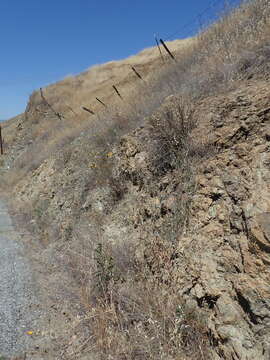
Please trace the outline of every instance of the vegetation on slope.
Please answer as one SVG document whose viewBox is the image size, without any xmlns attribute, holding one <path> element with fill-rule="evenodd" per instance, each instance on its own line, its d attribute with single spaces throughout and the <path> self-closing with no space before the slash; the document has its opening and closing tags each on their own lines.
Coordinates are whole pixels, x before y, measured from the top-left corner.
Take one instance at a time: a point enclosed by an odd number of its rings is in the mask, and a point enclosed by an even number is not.
<svg viewBox="0 0 270 360">
<path fill-rule="evenodd" d="M 188 225 L 190 203 L 196 188 L 195 178 L 199 164 L 216 153 L 219 147 L 208 138 L 192 138 L 200 117 L 196 110 L 206 97 L 235 88 L 245 81 L 269 77 L 269 64 L 270 6 L 267 0 L 257 0 L 245 3 L 195 38 L 187 41 L 177 54 L 178 61 L 161 66 L 157 57 L 149 55 L 114 64 L 108 64 L 49 87 L 45 93 L 53 107 L 66 116 L 61 121 L 46 106 L 37 91 L 30 99 L 25 114 L 5 125 L 8 145 L 7 163 L 11 168 L 8 173 L 8 183 L 14 186 L 16 198 L 21 200 L 24 208 L 28 204 L 27 218 L 34 219 L 31 224 L 47 246 L 55 247 L 55 252 L 65 257 L 65 264 L 76 281 L 86 310 L 85 318 L 91 336 L 85 336 L 79 346 L 66 352 L 65 357 L 80 358 L 82 352 L 94 352 L 102 359 L 184 359 L 207 359 L 219 345 L 207 326 L 207 320 L 190 310 L 180 293 L 179 269 L 184 262 L 177 246 L 180 236 Z M 125 102 L 117 101 L 111 102 L 111 95 L 105 91 L 114 82 L 106 77 L 115 69 L 129 63 L 137 65 L 142 72 L 150 69 L 146 84 L 133 85 L 124 73 Z M 75 115 L 64 106 L 66 101 L 76 114 L 87 99 L 98 95 L 112 106 L 107 109 L 99 110 L 97 116 Z M 91 88 L 89 81 L 95 73 L 99 73 L 98 83 Z M 177 200 L 165 196 L 176 193 Z M 146 196 L 152 199 L 151 207 L 146 200 Z M 132 135 L 126 134 L 138 127 Z"/>
</svg>

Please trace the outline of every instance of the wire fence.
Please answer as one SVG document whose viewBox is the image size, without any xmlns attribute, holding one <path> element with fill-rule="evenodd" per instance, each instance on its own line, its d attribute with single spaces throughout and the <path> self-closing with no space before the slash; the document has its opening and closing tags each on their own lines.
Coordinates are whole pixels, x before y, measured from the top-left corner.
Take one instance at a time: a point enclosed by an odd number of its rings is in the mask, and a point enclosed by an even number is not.
<svg viewBox="0 0 270 360">
<path fill-rule="evenodd" d="M 166 35 L 164 38 L 167 41 L 172 40 L 176 36 L 180 36 L 180 38 L 184 38 L 189 36 L 193 36 L 199 31 L 201 31 L 219 19 L 223 15 L 242 2 L 242 0 L 211 0 L 208 6 L 198 13 L 191 19 L 172 33 Z"/>
<path fill-rule="evenodd" d="M 175 54 L 170 49 L 169 41 L 177 36 L 177 37 L 181 39 L 193 36 L 201 32 L 215 22 L 221 17 L 229 13 L 234 8 L 241 4 L 244 0 L 211 0 L 203 10 L 199 12 L 191 19 L 189 21 L 173 32 L 164 36 L 159 38 L 155 35 L 154 37 L 158 53 L 160 57 L 162 64 L 161 66 L 166 64 L 169 61 L 177 62 L 177 54 Z M 66 117 L 51 106 L 46 98 L 42 89 L 40 89 L 40 94 L 45 105 L 47 105 L 60 120 Z M 121 80 L 116 84 L 112 85 L 112 89 L 114 93 L 121 101 L 126 101 L 121 91 Z M 148 74 L 143 74 L 134 67 L 136 66 L 130 66 L 130 70 L 136 78 L 145 83 L 145 79 Z M 96 115 L 96 111 L 84 105 L 80 105 L 80 109 L 92 115 Z M 109 106 L 104 99 L 100 99 L 99 97 L 95 97 L 95 99 L 101 106 L 105 107 Z M 78 115 L 72 108 L 72 107 L 66 104 L 66 107 L 74 114 Z"/>
</svg>

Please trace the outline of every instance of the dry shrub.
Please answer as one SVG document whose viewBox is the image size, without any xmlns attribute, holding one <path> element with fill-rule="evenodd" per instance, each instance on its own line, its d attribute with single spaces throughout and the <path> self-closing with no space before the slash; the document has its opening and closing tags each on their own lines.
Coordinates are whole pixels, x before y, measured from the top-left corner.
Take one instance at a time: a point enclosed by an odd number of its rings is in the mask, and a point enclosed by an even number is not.
<svg viewBox="0 0 270 360">
<path fill-rule="evenodd" d="M 149 121 L 151 127 L 150 130 L 151 135 L 155 148 L 151 151 L 153 155 L 153 167 L 155 170 L 156 174 L 162 175 L 170 169 L 184 167 L 186 163 L 185 159 L 189 156 L 190 144 L 191 141 L 190 136 L 191 131 L 196 125 L 194 114 L 194 107 L 189 99 L 183 98 L 176 99 L 172 98 L 167 100 L 167 103 L 163 106 L 161 111 L 151 117 Z"/>
<path fill-rule="evenodd" d="M 165 175 L 171 174 L 171 179 L 177 179 L 174 191 L 178 194 L 174 200 L 173 211 L 164 209 L 162 210 L 165 221 L 164 220 L 161 227 L 155 229 L 163 238 L 170 242 L 175 243 L 185 228 L 188 219 L 190 202 L 195 190 L 195 182 L 196 170 L 202 158 L 213 155 L 214 149 L 207 143 L 203 143 L 203 138 L 199 141 L 193 137 L 192 130 L 195 129 L 198 119 L 195 113 L 196 106 L 189 97 L 170 97 L 157 113 L 149 119 L 151 140 L 152 145 L 150 149 L 151 170 L 155 178 L 160 179 Z M 147 190 L 158 194 L 162 188 L 159 181 L 155 181 L 147 185 Z"/>
</svg>

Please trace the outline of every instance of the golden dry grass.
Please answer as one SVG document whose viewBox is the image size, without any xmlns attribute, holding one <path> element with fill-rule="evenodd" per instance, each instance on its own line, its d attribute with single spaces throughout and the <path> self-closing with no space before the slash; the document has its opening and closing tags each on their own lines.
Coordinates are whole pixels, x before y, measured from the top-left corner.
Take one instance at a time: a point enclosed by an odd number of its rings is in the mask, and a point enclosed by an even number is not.
<svg viewBox="0 0 270 360">
<path fill-rule="evenodd" d="M 138 54 L 130 57 L 124 60 L 117 61 L 113 61 L 100 65 L 93 66 L 88 70 L 77 76 L 71 76 L 56 84 L 49 86 L 46 90 L 49 100 L 56 104 L 56 107 L 65 109 L 65 101 L 77 112 L 83 117 L 80 108 L 81 105 L 89 106 L 95 112 L 103 110 L 102 105 L 97 102 L 95 98 L 100 97 L 109 107 L 119 103 L 118 99 L 113 90 L 112 85 L 118 86 L 120 92 L 127 100 L 135 85 L 140 85 L 140 81 L 132 71 L 131 66 L 135 67 L 146 81 L 154 70 L 158 70 L 162 65 L 157 47 L 144 50 Z M 194 39 L 188 39 L 184 40 L 176 40 L 168 43 L 168 45 L 173 52 L 183 51 L 191 45 Z M 164 54 L 165 58 L 169 57 Z"/>
</svg>

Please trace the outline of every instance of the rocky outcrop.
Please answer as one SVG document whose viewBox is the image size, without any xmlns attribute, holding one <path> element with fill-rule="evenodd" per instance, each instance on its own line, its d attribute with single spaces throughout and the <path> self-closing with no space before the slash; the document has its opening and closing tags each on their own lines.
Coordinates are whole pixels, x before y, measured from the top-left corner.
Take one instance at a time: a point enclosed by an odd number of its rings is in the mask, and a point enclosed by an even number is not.
<svg viewBox="0 0 270 360">
<path fill-rule="evenodd" d="M 215 108 L 209 119 L 209 132 L 220 151 L 217 155 L 201 164 L 200 172 L 197 176 L 197 188 L 192 203 L 187 234 L 179 243 L 192 268 L 199 270 L 199 278 L 190 280 L 193 286 L 186 292 L 186 296 L 195 299 L 201 309 L 207 308 L 211 315 L 209 319 L 209 328 L 216 341 L 217 354 L 221 358 L 250 359 L 268 359 L 270 355 L 269 340 L 270 323 L 269 252 L 270 169 L 269 164 L 270 154 L 269 133 L 270 111 L 268 105 L 269 93 L 266 86 L 261 85 L 238 90 L 228 96 L 221 96 L 211 100 L 210 106 Z"/>
<path fill-rule="evenodd" d="M 191 135 L 198 148 L 204 146 L 205 152 L 197 154 L 199 161 L 195 162 L 195 186 L 190 197 L 189 214 L 182 233 L 177 239 L 177 249 L 181 264 L 178 268 L 179 282 L 179 290 L 189 307 L 207 317 L 207 324 L 213 359 L 270 359 L 270 294 L 269 279 L 270 249 L 270 157 L 269 128 L 270 124 L 269 89 L 267 84 L 258 83 L 252 86 L 248 84 L 228 94 L 209 98 L 200 103 L 196 109 L 197 125 Z M 175 171 L 168 171 L 158 179 L 153 174 L 149 157 L 149 130 L 143 128 L 124 138 L 119 153 L 119 172 L 124 172 L 129 185 L 129 191 L 124 204 L 128 218 L 135 228 L 140 228 L 140 238 L 143 231 L 148 235 L 159 229 L 164 228 L 167 219 L 172 219 L 179 200 L 190 195 L 187 190 L 183 191 L 183 184 Z M 119 211 L 110 221 L 116 225 L 120 218 Z M 133 199 L 133 212 L 128 211 L 128 199 Z"/>
<path fill-rule="evenodd" d="M 269 280 L 270 250 L 270 128 L 269 85 L 263 82 L 244 83 L 238 88 L 224 94 L 208 97 L 195 105 L 196 126 L 189 127 L 188 142 L 181 144 L 173 159 L 166 148 L 161 148 L 153 121 L 122 138 L 120 145 L 113 151 L 105 156 L 113 163 L 113 184 L 103 180 L 112 171 L 101 170 L 102 182 L 96 183 L 95 176 L 94 156 L 77 138 L 63 154 L 46 160 L 43 164 L 16 187 L 16 199 L 32 204 L 34 219 L 47 247 L 56 240 L 72 241 L 74 234 L 85 226 L 92 241 L 94 237 L 92 229 L 98 226 L 99 235 L 104 241 L 114 245 L 119 243 L 136 244 L 136 262 L 146 257 L 147 248 L 141 247 L 142 239 L 164 239 L 173 246 L 175 256 L 178 260 L 176 269 L 171 270 L 177 273 L 177 291 L 188 309 L 205 319 L 211 358 L 217 359 L 265 360 L 270 358 L 270 293 Z M 177 97 L 167 100 L 155 121 L 166 115 L 166 109 L 177 112 Z M 76 167 L 76 161 L 78 157 L 85 158 L 85 166 Z M 78 246 L 71 242 L 69 248 Z M 83 156 L 79 149 L 84 149 Z"/>
</svg>

